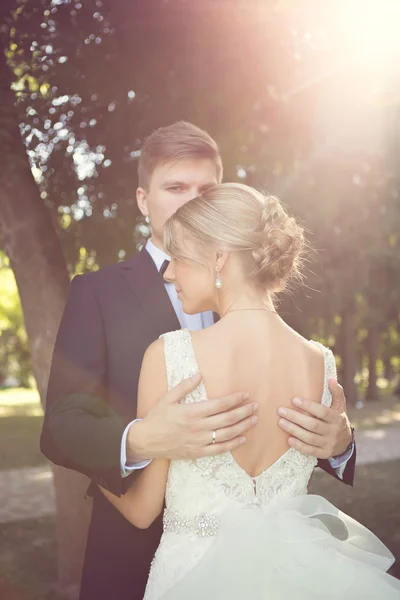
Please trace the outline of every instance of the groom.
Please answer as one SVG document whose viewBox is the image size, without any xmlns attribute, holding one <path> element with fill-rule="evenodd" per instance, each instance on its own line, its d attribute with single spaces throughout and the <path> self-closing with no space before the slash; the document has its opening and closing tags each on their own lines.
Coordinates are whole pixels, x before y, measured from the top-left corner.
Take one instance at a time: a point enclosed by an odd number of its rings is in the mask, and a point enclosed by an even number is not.
<svg viewBox="0 0 400 600">
<path fill-rule="evenodd" d="M 125 492 L 139 472 L 154 458 L 192 458 L 234 450 L 240 443 L 240 439 L 252 425 L 252 418 L 257 409 L 242 391 L 204 403 L 182 405 L 179 401 L 198 385 L 199 378 L 185 381 L 165 395 L 143 420 L 136 421 L 137 384 L 143 355 L 148 346 L 163 333 L 185 327 L 196 331 L 214 323 L 214 314 L 184 315 L 173 285 L 163 281 L 162 274 L 167 258 L 162 248 L 162 231 L 165 221 L 181 205 L 222 180 L 222 163 L 216 143 L 207 133 L 188 123 L 179 122 L 156 131 L 145 141 L 139 163 L 139 186 L 136 199 L 141 213 L 150 219 L 153 235 L 142 251 L 132 258 L 109 267 L 74 278 L 56 342 L 49 384 L 45 417 L 41 439 L 41 450 L 54 463 L 80 472 L 91 478 L 90 492 L 93 497 L 93 509 L 87 544 L 80 600 L 142 600 L 150 564 L 161 535 L 160 519 L 147 530 L 136 529 L 108 502 L 96 485 L 100 484 L 118 496 Z M 291 435 L 290 443 L 304 453 L 316 455 L 323 469 L 350 485 L 354 480 L 355 450 L 350 426 L 345 413 L 345 400 L 341 387 L 332 382 L 333 409 L 303 399 L 299 412 L 294 400 L 293 409 L 280 414 L 279 423 Z"/>
</svg>

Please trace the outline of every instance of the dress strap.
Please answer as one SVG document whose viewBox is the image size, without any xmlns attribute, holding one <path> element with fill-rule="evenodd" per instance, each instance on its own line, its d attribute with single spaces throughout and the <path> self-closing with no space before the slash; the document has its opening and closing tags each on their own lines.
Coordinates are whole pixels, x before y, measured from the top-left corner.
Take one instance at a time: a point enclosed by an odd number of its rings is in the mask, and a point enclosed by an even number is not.
<svg viewBox="0 0 400 600">
<path fill-rule="evenodd" d="M 321 404 L 327 406 L 331 406 L 332 400 L 332 396 L 330 392 L 328 383 L 330 378 L 337 378 L 337 372 L 335 359 L 332 351 L 319 342 L 311 340 L 313 344 L 319 348 L 323 355 L 324 359 L 324 387 L 323 394 L 321 400 Z"/>
<path fill-rule="evenodd" d="M 160 336 L 164 341 L 164 354 L 168 385 L 169 389 L 173 388 L 183 380 L 195 374 L 199 369 L 193 347 L 191 333 L 187 328 L 164 334 Z M 197 402 L 206 400 L 206 394 L 203 382 L 190 394 L 184 400 L 184 402 Z"/>
</svg>

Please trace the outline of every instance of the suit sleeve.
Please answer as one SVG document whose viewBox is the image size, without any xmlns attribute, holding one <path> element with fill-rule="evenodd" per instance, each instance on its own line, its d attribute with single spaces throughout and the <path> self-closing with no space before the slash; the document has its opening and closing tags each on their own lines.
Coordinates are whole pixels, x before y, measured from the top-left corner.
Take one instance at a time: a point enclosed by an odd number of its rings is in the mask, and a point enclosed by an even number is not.
<svg viewBox="0 0 400 600">
<path fill-rule="evenodd" d="M 348 461 L 344 470 L 342 479 L 338 476 L 335 470 L 331 465 L 328 460 L 322 459 L 318 459 L 318 466 L 331 475 L 340 481 L 348 485 L 354 486 L 355 467 L 356 461 L 356 446 L 354 443 L 354 449 L 353 453 L 351 457 Z"/>
<path fill-rule="evenodd" d="M 44 421 L 41 437 L 41 449 L 44 455 L 55 464 L 78 471 L 92 479 L 93 483 L 101 485 L 116 495 L 120 495 L 127 484 L 122 482 L 120 467 L 120 456 L 122 435 L 126 424 L 107 404 L 106 360 L 105 335 L 102 314 L 88 275 L 76 276 L 71 284 L 69 295 L 57 336 L 49 380 Z"/>
</svg>

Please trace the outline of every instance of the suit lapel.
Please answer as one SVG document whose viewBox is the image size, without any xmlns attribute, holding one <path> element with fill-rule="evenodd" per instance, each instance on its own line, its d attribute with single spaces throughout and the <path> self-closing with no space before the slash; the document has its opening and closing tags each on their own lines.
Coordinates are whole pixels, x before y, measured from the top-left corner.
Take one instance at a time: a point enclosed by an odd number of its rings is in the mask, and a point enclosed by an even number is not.
<svg viewBox="0 0 400 600">
<path fill-rule="evenodd" d="M 156 267 L 149 253 L 143 248 L 141 252 L 131 259 L 120 263 L 122 274 L 136 298 L 141 305 L 143 311 L 158 331 L 159 335 L 172 331 L 180 329 L 181 327 L 165 288 L 163 280 Z"/>
</svg>

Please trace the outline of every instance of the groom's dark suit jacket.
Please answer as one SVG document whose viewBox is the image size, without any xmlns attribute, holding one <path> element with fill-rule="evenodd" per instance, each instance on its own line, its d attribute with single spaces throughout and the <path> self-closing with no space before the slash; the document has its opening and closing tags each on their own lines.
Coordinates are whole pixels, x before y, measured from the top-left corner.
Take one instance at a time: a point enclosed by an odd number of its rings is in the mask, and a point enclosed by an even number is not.
<svg viewBox="0 0 400 600">
<path fill-rule="evenodd" d="M 161 519 L 157 520 L 148 530 L 139 530 L 129 523 L 104 497 L 95 484 L 99 484 L 117 495 L 124 493 L 138 472 L 122 480 L 120 473 L 120 451 L 122 434 L 126 425 L 136 416 L 138 380 L 143 356 L 147 347 L 163 333 L 179 329 L 180 325 L 165 289 L 163 280 L 145 248 L 133 258 L 93 273 L 75 277 L 71 285 L 69 296 L 57 337 L 50 377 L 45 417 L 41 439 L 41 451 L 54 463 L 81 472 L 92 479 L 93 509 L 88 537 L 80 600 L 142 600 L 150 564 L 161 535 Z M 348 463 L 344 477 L 345 483 L 353 483 L 355 456 Z M 327 461 L 319 461 L 322 468 L 335 475 Z"/>
</svg>

